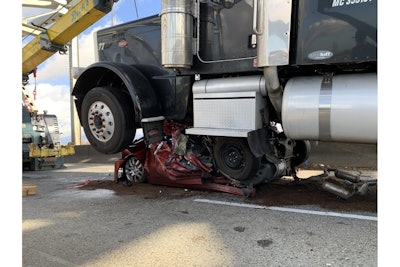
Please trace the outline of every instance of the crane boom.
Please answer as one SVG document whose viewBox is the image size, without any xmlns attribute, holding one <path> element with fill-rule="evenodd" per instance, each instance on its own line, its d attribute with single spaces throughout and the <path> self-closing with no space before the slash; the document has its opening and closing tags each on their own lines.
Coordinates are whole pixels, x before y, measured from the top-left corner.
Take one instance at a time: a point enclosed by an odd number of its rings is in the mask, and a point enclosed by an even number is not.
<svg viewBox="0 0 400 267">
<path fill-rule="evenodd" d="M 116 0 L 81 0 L 44 32 L 38 35 L 31 41 L 23 47 L 22 54 L 22 74 L 27 75 L 32 72 L 35 68 L 57 52 L 67 52 L 66 44 L 71 40 L 104 16 L 112 10 L 113 4 Z"/>
<path fill-rule="evenodd" d="M 63 156 L 75 154 L 73 143 L 65 145 L 61 145 L 59 134 L 59 130 L 57 116 L 45 113 L 39 114 L 34 102 L 30 97 L 29 93 L 24 86 L 28 80 L 29 74 L 34 73 L 37 67 L 57 52 L 67 52 L 67 43 L 77 36 L 86 29 L 99 20 L 112 10 L 113 4 L 119 0 L 70 0 L 59 10 L 61 15 L 57 15 L 58 19 L 51 18 L 41 22 L 36 25 L 27 25 L 25 22 L 25 27 L 40 33 L 24 46 L 22 52 L 22 77 L 23 119 L 22 123 L 23 143 L 23 166 L 31 170 L 37 170 L 47 166 L 54 168 L 63 166 Z M 24 6 L 40 7 L 40 5 L 62 5 L 57 1 L 32 1 L 24 0 Z M 55 12 L 50 12 L 47 14 L 52 14 Z M 67 5 L 72 7 L 65 8 Z"/>
</svg>

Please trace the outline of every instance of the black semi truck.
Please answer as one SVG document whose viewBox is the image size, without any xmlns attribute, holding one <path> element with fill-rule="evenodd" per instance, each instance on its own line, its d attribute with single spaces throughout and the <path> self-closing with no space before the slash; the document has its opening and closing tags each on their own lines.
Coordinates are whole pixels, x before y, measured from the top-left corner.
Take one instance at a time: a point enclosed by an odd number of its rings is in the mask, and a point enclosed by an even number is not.
<svg viewBox="0 0 400 267">
<path fill-rule="evenodd" d="M 246 187 L 268 182 L 287 175 L 296 176 L 296 168 L 310 156 L 310 140 L 317 140 L 330 142 L 377 143 L 377 0 L 193 0 L 163 0 L 160 14 L 97 31 L 97 62 L 87 67 L 78 77 L 73 93 L 81 124 L 90 143 L 99 152 L 109 154 L 126 151 L 124 158 L 125 175 L 139 173 L 150 177 L 163 176 L 162 169 L 167 179 L 176 181 L 180 174 L 185 173 L 180 180 L 193 178 L 190 173 L 202 178 L 222 176 L 236 186 Z M 135 146 L 148 151 L 144 157 L 128 156 Z M 134 136 L 139 128 L 143 128 L 143 146 L 138 146 Z M 154 161 L 160 163 L 159 174 L 154 173 Z M 163 151 L 168 151 L 169 155 L 155 159 Z M 181 170 L 170 167 L 173 160 Z"/>
</svg>

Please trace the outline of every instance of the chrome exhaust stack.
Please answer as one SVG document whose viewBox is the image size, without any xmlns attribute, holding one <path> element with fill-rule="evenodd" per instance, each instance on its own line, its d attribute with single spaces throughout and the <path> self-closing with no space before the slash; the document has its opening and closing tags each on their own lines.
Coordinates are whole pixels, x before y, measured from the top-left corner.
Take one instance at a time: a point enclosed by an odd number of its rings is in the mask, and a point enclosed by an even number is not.
<svg viewBox="0 0 400 267">
<path fill-rule="evenodd" d="M 289 47 L 292 4 L 290 0 L 289 1 L 271 0 L 267 1 L 253 0 L 253 30 L 257 37 L 257 67 L 261 67 L 264 68 L 265 85 L 271 102 L 279 117 L 281 112 L 283 90 L 278 77 L 277 66 L 285 65 L 289 64 Z M 278 27 L 275 25 L 281 25 Z"/>
<path fill-rule="evenodd" d="M 193 54 L 194 10 L 194 1 L 180 0 L 162 0 L 160 17 L 161 15 L 161 45 L 162 65 L 166 68 L 177 68 L 190 69 L 193 63 Z"/>
</svg>

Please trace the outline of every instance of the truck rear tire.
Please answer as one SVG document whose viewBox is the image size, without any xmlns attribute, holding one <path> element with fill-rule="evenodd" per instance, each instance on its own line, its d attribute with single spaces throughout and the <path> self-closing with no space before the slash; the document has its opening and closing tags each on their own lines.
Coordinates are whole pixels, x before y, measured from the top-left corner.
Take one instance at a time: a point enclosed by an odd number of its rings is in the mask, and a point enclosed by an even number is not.
<svg viewBox="0 0 400 267">
<path fill-rule="evenodd" d="M 254 176 L 259 169 L 261 165 L 261 159 L 254 156 L 249 147 L 245 138 L 222 137 L 218 137 L 214 146 L 214 157 L 217 167 L 225 177 L 226 176 L 229 178 L 234 179 L 238 181 L 245 181 L 254 177 Z"/>
<path fill-rule="evenodd" d="M 296 167 L 306 162 L 310 155 L 311 151 L 311 145 L 309 141 L 307 140 L 295 140 L 296 144 L 293 149 L 293 152 L 294 156 L 292 159 L 292 164 L 295 168 Z"/>
<path fill-rule="evenodd" d="M 81 117 L 82 125 L 88 140 L 95 150 L 105 154 L 111 154 L 118 153 L 131 144 L 134 139 L 136 133 L 133 104 L 130 100 L 130 96 L 124 94 L 121 90 L 110 87 L 95 87 L 89 91 L 83 99 L 81 111 Z"/>
</svg>

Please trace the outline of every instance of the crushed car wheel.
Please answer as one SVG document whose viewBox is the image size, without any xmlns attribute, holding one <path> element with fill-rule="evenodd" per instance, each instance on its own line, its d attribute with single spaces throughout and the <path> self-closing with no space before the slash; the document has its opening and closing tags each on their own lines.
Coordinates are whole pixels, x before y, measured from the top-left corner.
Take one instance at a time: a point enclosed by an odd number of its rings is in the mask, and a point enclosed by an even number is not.
<svg viewBox="0 0 400 267">
<path fill-rule="evenodd" d="M 145 173 L 143 164 L 136 158 L 134 156 L 130 156 L 125 159 L 125 161 L 123 165 L 123 175 L 132 183 L 142 183 L 146 182 L 147 179 Z"/>
</svg>

